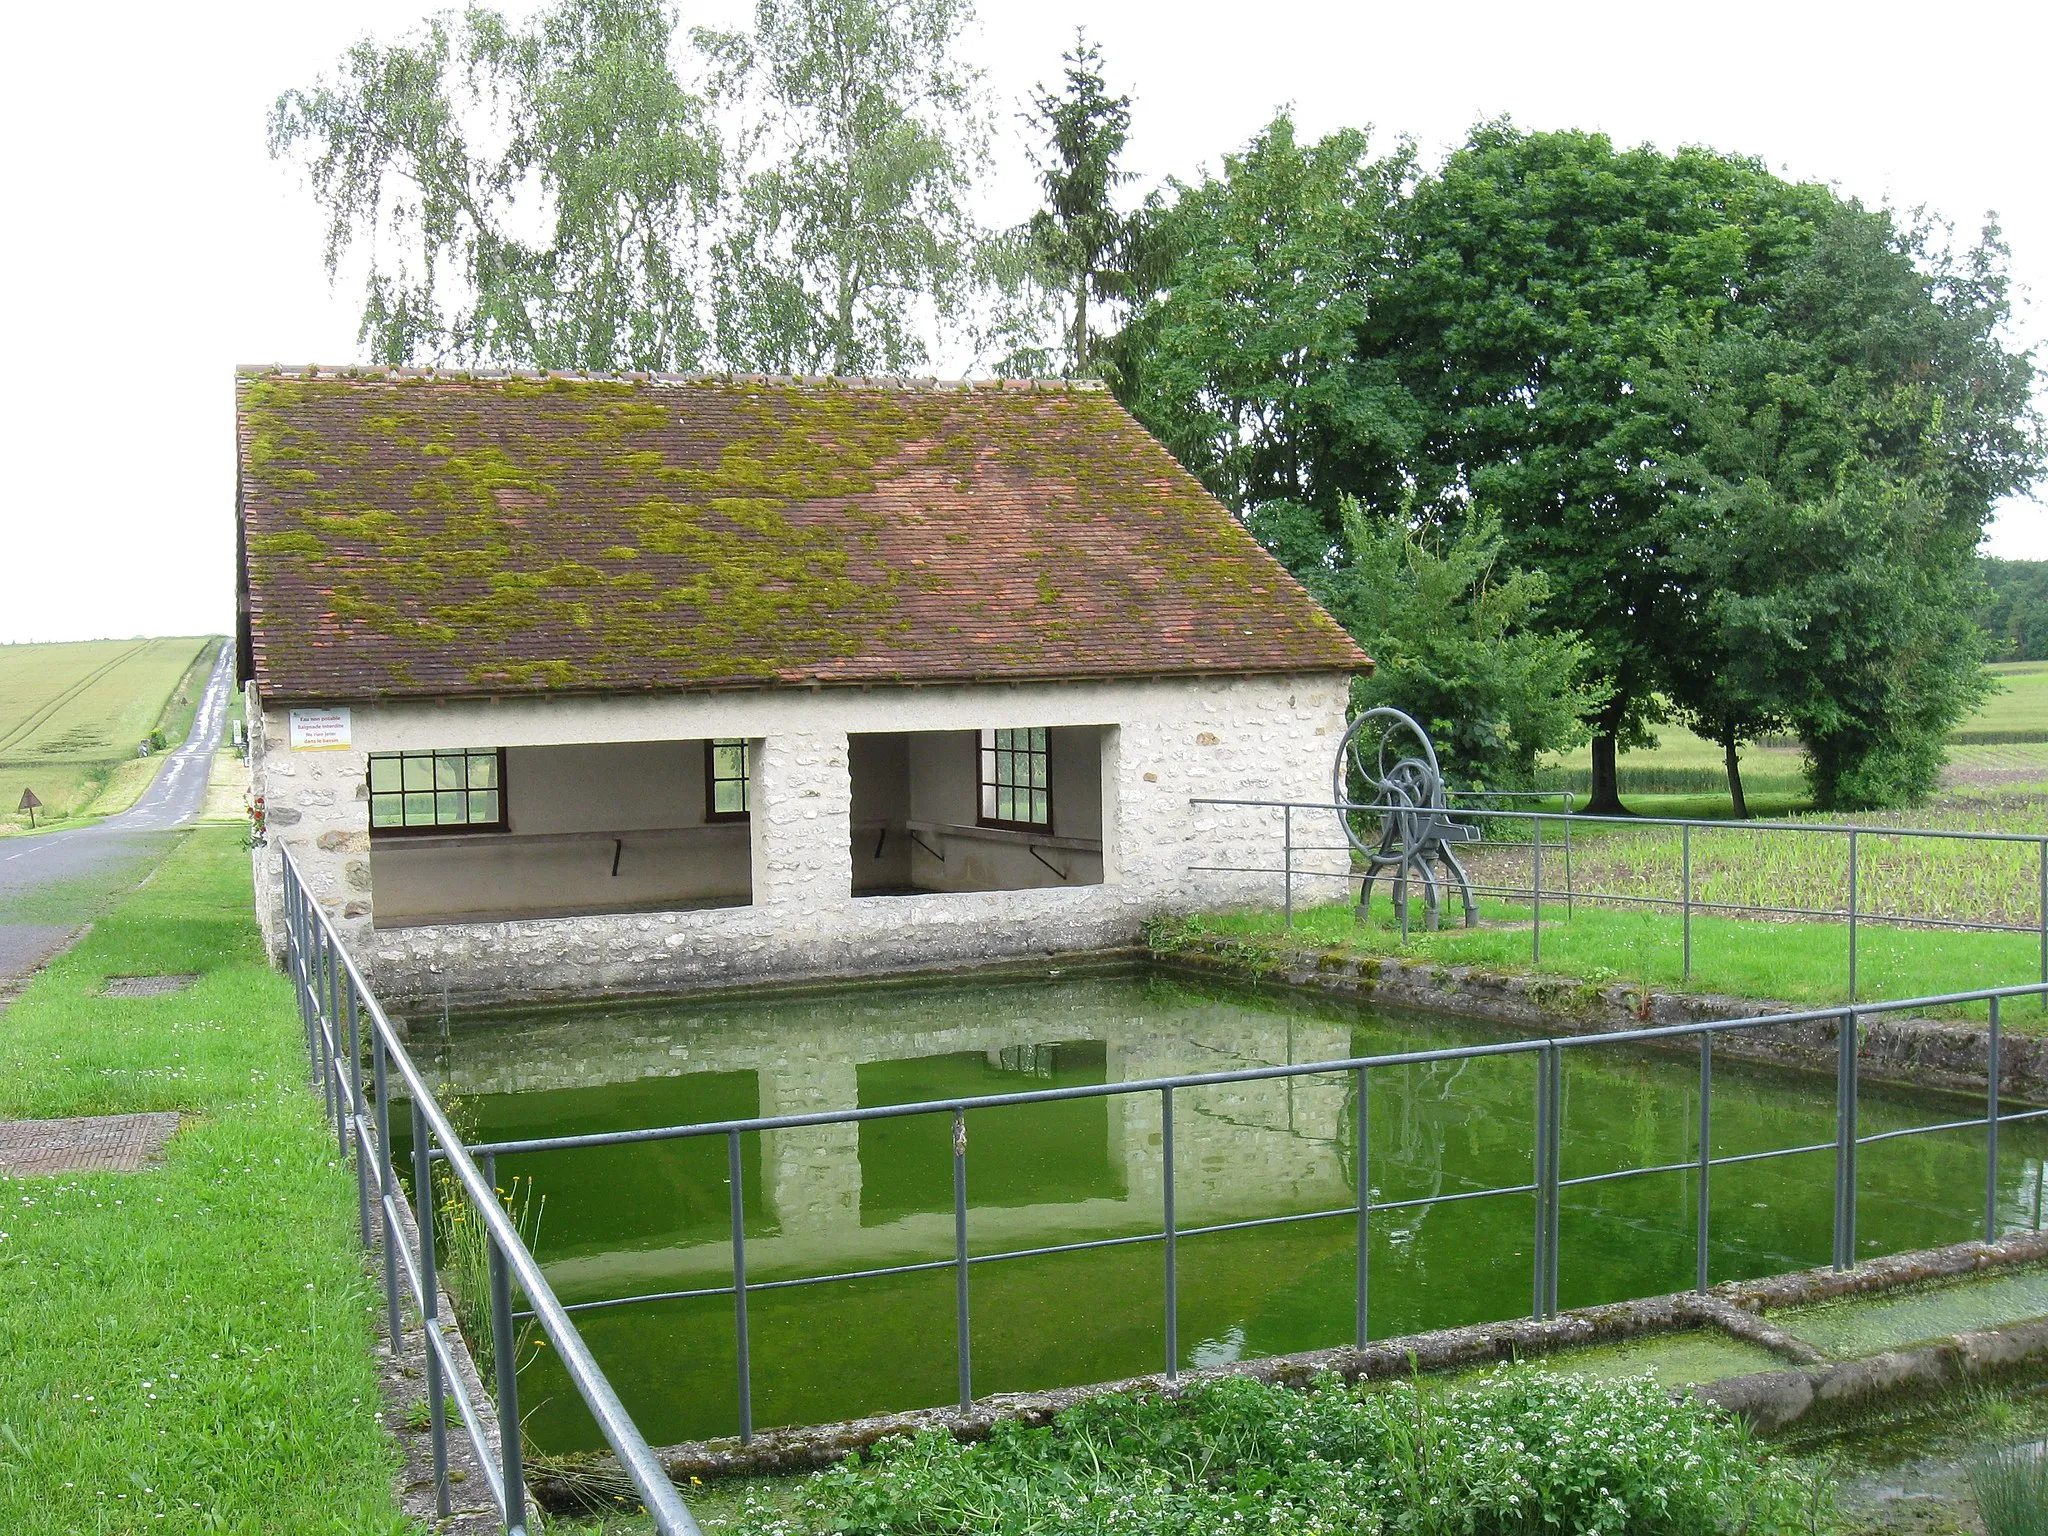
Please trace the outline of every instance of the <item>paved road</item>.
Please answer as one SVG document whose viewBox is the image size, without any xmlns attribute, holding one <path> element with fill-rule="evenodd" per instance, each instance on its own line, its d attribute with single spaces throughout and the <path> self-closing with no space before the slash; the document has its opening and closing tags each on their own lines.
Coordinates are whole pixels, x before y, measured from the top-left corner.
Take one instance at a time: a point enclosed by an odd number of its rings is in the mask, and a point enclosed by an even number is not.
<svg viewBox="0 0 2048 1536">
<path fill-rule="evenodd" d="M 223 646 L 186 742 L 171 754 L 149 788 L 131 809 L 90 826 L 0 840 L 0 995 L 62 946 L 78 925 L 64 896 L 75 891 L 77 901 L 88 900 L 91 887 L 116 880 L 143 860 L 160 856 L 170 831 L 196 818 L 204 804 L 213 757 L 222 740 L 233 683 L 232 648 Z"/>
</svg>

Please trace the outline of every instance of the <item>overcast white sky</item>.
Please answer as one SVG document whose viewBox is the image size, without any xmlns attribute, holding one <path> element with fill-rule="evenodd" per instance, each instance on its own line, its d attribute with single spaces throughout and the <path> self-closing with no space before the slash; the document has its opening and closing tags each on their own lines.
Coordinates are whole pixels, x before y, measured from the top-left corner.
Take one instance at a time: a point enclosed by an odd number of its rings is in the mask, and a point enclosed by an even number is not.
<svg viewBox="0 0 2048 1536">
<path fill-rule="evenodd" d="M 0 57 L 0 191 L 8 217 L 0 254 L 8 355 L 0 369 L 0 641 L 227 630 L 232 618 L 232 366 L 241 361 L 352 361 L 357 291 L 329 291 L 319 260 L 319 219 L 292 172 L 263 151 L 264 109 L 283 87 L 309 82 L 365 31 L 388 40 L 432 9 L 431 0 L 21 6 Z M 1455 7 L 1335 0 L 988 0 L 967 50 L 1010 110 L 1037 79 L 1050 79 L 1078 21 L 1104 46 L 1113 79 L 1137 97 L 1130 167 L 1149 181 L 1215 163 L 1288 102 L 1310 133 L 1352 123 L 1415 136 L 1434 157 L 1478 119 L 1508 113 L 1525 126 L 1601 129 L 1623 142 L 1696 143 L 1760 155 L 1796 177 L 1829 180 L 1866 200 L 1935 207 L 1970 234 L 1988 209 L 2002 216 L 2019 280 L 2039 298 L 2019 318 L 2023 342 L 2048 336 L 2048 187 L 2041 176 L 2043 8 L 2006 0 L 1949 9 L 1855 4 L 1466 3 Z M 1988 544 L 1993 553 L 2048 558 L 2048 515 L 2025 501 L 2004 508 Z M 1029 211 L 1035 191 L 1013 142 L 986 192 L 990 212 L 1011 219 Z M 696 0 L 681 7 L 685 24 L 743 22 L 746 0 Z"/>
</svg>

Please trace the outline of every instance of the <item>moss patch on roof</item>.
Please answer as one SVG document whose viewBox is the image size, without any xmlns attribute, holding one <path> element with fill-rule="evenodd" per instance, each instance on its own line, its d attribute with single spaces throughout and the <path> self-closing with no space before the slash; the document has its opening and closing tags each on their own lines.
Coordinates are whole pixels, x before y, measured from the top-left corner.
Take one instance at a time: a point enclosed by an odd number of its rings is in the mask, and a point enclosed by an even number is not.
<svg viewBox="0 0 2048 1536">
<path fill-rule="evenodd" d="M 245 374 L 239 381 L 242 516 L 258 681 L 270 697 L 342 697 L 984 677 L 1098 676 L 1126 672 L 1353 669 L 1367 664 L 1333 621 L 1104 393 L 1083 390 L 915 389 L 744 379 L 649 380 L 327 374 Z"/>
</svg>

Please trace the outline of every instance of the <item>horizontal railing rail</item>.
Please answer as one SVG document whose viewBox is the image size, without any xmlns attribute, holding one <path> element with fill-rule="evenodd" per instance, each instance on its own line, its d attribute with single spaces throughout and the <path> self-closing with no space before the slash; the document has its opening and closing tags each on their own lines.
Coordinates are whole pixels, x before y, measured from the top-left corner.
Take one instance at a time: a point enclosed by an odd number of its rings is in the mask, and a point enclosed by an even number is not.
<svg viewBox="0 0 2048 1536">
<path fill-rule="evenodd" d="M 453 1399 L 507 1536 L 523 1536 L 529 1525 L 518 1403 L 514 1289 L 529 1303 L 516 1317 L 535 1320 L 663 1536 L 699 1536 L 696 1523 L 552 1289 L 498 1196 L 491 1158 L 481 1168 L 438 1102 L 288 851 L 280 850 L 286 958 L 314 1071 L 341 1155 L 355 1168 L 361 1240 L 382 1249 L 388 1339 L 396 1357 L 404 1335 L 403 1302 L 408 1295 L 421 1322 L 437 1510 L 444 1518 L 452 1513 L 445 1402 Z M 485 1231 L 493 1324 L 496 1448 L 458 1364 L 458 1342 L 442 1312 L 436 1254 L 433 1167 L 445 1163 Z M 401 1092 L 411 1105 L 414 1157 L 413 1207 L 409 1211 L 391 1156 L 390 1105 Z M 369 1086 L 364 1085 L 364 1047 L 370 1054 Z"/>
<path fill-rule="evenodd" d="M 1843 922 L 1848 934 L 1846 1001 L 1859 1002 L 1859 932 L 1866 925 L 2036 935 L 2040 980 L 2048 985 L 2048 834 L 1886 826 L 1809 821 L 1718 821 L 1682 818 L 1595 815 L 1574 810 L 1567 795 L 1564 809 L 1556 811 L 1504 809 L 1457 805 L 1449 813 L 1454 819 L 1528 828 L 1527 840 L 1502 840 L 1465 847 L 1531 850 L 1531 865 L 1526 885 L 1474 879 L 1473 894 L 1529 905 L 1532 963 L 1541 962 L 1545 902 L 1562 900 L 1568 920 L 1579 903 L 1676 911 L 1680 918 L 1681 979 L 1690 982 L 1694 965 L 1693 915 L 1753 916 Z M 2033 922 L 2006 922 L 1874 909 L 1863 897 L 1860 876 L 1865 842 L 1872 839 L 1933 841 L 2020 846 L 2037 851 L 2025 892 L 2036 910 Z M 1703 832 L 1732 835 L 1797 834 L 1845 841 L 1845 901 L 1840 908 L 1785 903 L 1715 901 L 1695 894 L 1693 874 L 1694 837 Z M 1284 925 L 1293 927 L 1298 881 L 1337 881 L 1349 888 L 1363 879 L 1350 843 L 1297 842 L 1296 829 L 1304 817 L 1376 816 L 1374 808 L 1357 804 L 1194 796 L 1190 805 L 1280 813 L 1281 861 L 1278 865 L 1195 862 L 1186 867 L 1193 874 L 1282 877 Z M 1591 888 L 1574 878 L 1573 828 L 1591 826 L 1629 830 L 1678 829 L 1680 841 L 1677 893 Z M 1544 853 L 1553 828 L 1560 834 L 1563 886 L 1546 879 Z M 1396 876 L 1396 900 L 1404 945 L 1408 937 L 1408 909 Z M 1333 867 L 1304 866 L 1301 856 L 1337 855 Z"/>
<path fill-rule="evenodd" d="M 1657 1174 L 1691 1173 L 1699 1182 L 1694 1279 L 1699 1291 L 1708 1289 L 1711 1246 L 1711 1181 L 1714 1170 L 1776 1159 L 1834 1153 L 1834 1264 L 1852 1268 L 1856 1255 L 1857 1154 L 1862 1147 L 1910 1136 L 1982 1130 L 1988 1149 L 1982 1228 L 1987 1241 L 2000 1236 L 1998 1136 L 2003 1128 L 2048 1117 L 2048 1108 L 2007 1109 L 1999 1100 L 2002 1055 L 2001 1008 L 2012 999 L 2041 997 L 2048 985 L 2029 983 L 1975 991 L 1558 1037 L 1544 1037 L 894 1104 L 576 1134 L 476 1142 L 469 1153 L 489 1160 L 723 1136 L 729 1145 L 731 1282 L 573 1301 L 562 1308 L 569 1313 L 719 1296 L 733 1298 L 740 1437 L 753 1436 L 748 1296 L 760 1293 L 948 1270 L 956 1273 L 955 1346 L 959 1400 L 964 1409 L 973 1399 L 973 1350 L 969 1276 L 982 1266 L 1116 1247 L 1156 1245 L 1161 1249 L 1166 1378 L 1179 1374 L 1177 1251 L 1181 1240 L 1209 1234 L 1338 1219 L 1358 1222 L 1354 1341 L 1368 1341 L 1370 1273 L 1365 1241 L 1374 1215 L 1482 1199 L 1532 1197 L 1535 1205 L 1530 1314 L 1540 1319 L 1556 1316 L 1561 1250 L 1559 1219 L 1561 1192 Z M 747 1135 L 938 1115 L 952 1118 L 953 1254 L 911 1262 L 764 1279 L 747 1276 L 742 1140 Z M 1160 1116 L 1160 1225 L 1156 1230 L 979 1253 L 971 1251 L 967 1216 L 968 1116 L 984 1111 L 1133 1095 L 1157 1096 Z M 1183 1227 L 1176 1201 L 1173 1144 L 1176 1095 L 1203 1089 L 1305 1077 L 1349 1077 L 1355 1082 L 1355 1195 L 1344 1205 Z M 1535 1059 L 1531 1178 L 1391 1200 L 1376 1199 L 1370 1177 L 1370 1102 L 1375 1072 L 1489 1058 Z M 1679 1043 L 1698 1041 L 1700 1114 L 1694 1154 L 1686 1159 L 1567 1175 L 1563 1171 L 1563 1064 L 1571 1052 Z M 1858 1058 L 1864 1021 L 1875 1015 L 1966 1004 L 1983 1004 L 1989 1011 L 1986 1114 L 1865 1134 L 1857 1128 Z M 1713 1152 L 1713 1042 L 1719 1037 L 1827 1022 L 1837 1025 L 1836 1134 L 1831 1140 L 1731 1153 Z M 2038 1231 L 2042 1217 L 2041 1178 L 2037 1169 L 2033 1222 Z"/>
</svg>

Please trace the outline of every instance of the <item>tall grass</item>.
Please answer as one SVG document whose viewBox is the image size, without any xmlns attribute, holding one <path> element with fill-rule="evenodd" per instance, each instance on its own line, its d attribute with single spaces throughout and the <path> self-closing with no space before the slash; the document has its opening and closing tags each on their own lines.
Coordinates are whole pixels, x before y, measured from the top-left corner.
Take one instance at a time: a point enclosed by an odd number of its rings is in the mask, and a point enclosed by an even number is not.
<svg viewBox="0 0 2048 1536">
<path fill-rule="evenodd" d="M 2048 1442 L 2004 1446 L 1978 1457 L 1970 1467 L 1970 1482 L 1987 1536 L 2048 1536 Z"/>
<path fill-rule="evenodd" d="M 496 1358 L 494 1321 L 489 1297 L 489 1234 L 457 1181 L 443 1164 L 435 1164 L 436 1245 L 438 1270 L 454 1305 L 457 1323 L 487 1387 L 495 1391 Z M 532 1178 L 513 1178 L 510 1187 L 495 1191 L 530 1252 L 537 1245 L 546 1197 L 536 1195 Z M 539 1346 L 534 1322 L 530 1319 L 520 1326 L 515 1342 L 515 1370 L 521 1370 Z"/>
</svg>

